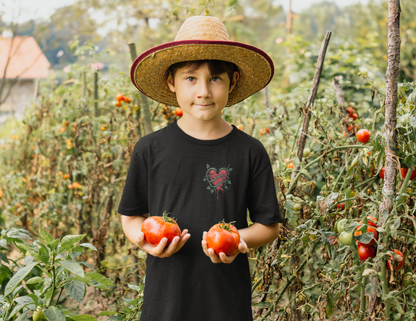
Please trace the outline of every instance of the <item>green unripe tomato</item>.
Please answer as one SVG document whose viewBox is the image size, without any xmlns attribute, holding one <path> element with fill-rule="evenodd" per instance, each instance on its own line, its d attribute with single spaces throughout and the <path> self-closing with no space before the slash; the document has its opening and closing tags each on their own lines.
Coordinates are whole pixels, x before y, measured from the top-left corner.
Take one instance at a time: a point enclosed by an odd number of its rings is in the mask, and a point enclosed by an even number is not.
<svg viewBox="0 0 416 321">
<path fill-rule="evenodd" d="M 413 277 L 412 279 L 413 273 L 411 272 L 407 272 L 404 276 L 403 281 L 403 285 L 406 287 L 414 284 L 414 282 Z"/>
<path fill-rule="evenodd" d="M 340 233 L 339 238 L 340 242 L 344 245 L 351 245 L 352 233 L 352 232 L 347 233 L 347 232 L 344 231 Z"/>
<path fill-rule="evenodd" d="M 298 211 L 300 210 L 302 206 L 300 205 L 302 204 L 296 203 L 295 205 L 294 203 L 293 210 Z"/>
<path fill-rule="evenodd" d="M 341 233 L 345 231 L 345 226 L 347 222 L 347 219 L 342 219 L 338 221 L 337 224 L 337 229 L 339 233 Z"/>
<path fill-rule="evenodd" d="M 311 150 L 309 148 L 305 148 L 303 152 L 303 156 L 305 157 L 309 157 L 311 154 Z"/>
</svg>

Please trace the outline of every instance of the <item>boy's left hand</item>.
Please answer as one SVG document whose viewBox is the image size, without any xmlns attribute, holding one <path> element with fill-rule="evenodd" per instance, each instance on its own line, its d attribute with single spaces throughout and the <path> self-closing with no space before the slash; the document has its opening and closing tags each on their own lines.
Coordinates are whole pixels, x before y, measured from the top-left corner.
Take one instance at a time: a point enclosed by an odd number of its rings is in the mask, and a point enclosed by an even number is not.
<svg viewBox="0 0 416 321">
<path fill-rule="evenodd" d="M 247 245 L 241 237 L 240 238 L 240 242 L 237 249 L 231 256 L 227 256 L 225 253 L 221 252 L 218 256 L 213 249 L 207 247 L 206 236 L 207 232 L 203 232 L 203 239 L 201 242 L 204 253 L 209 257 L 213 263 L 223 263 L 228 264 L 232 263 L 239 253 L 245 253 L 249 250 L 248 249 Z"/>
</svg>

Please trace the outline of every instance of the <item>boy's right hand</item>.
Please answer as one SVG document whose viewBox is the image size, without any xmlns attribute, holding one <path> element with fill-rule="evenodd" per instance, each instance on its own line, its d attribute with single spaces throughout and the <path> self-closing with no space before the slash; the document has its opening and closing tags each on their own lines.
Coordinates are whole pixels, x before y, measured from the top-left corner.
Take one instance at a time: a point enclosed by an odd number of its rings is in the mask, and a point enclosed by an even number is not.
<svg viewBox="0 0 416 321">
<path fill-rule="evenodd" d="M 182 232 L 181 237 L 176 236 L 169 245 L 170 246 L 166 247 L 167 242 L 167 238 L 163 238 L 157 246 L 152 245 L 148 243 L 144 240 L 144 233 L 140 231 L 137 238 L 136 245 L 141 249 L 153 256 L 161 258 L 169 257 L 181 249 L 189 238 L 190 236 L 187 229 L 184 229 Z"/>
</svg>

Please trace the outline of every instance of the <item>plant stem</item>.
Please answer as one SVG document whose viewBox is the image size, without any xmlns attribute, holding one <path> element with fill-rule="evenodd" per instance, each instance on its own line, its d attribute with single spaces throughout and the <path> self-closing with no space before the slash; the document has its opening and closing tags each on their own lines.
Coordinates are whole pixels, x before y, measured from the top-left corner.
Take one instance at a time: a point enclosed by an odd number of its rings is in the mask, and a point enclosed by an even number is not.
<svg viewBox="0 0 416 321">
<path fill-rule="evenodd" d="M 387 296 L 389 292 L 388 290 L 387 269 L 386 267 L 387 259 L 385 256 L 382 260 L 382 262 L 380 274 L 380 279 L 382 287 L 382 292 L 383 290 L 382 297 L 386 303 L 385 307 L 386 319 L 388 320 L 390 317 L 390 313 L 391 299 L 386 299 Z M 387 225 L 386 230 L 386 232 L 383 238 L 383 242 L 384 244 L 388 244 L 390 234 L 390 230 L 389 225 Z"/>
<path fill-rule="evenodd" d="M 367 276 L 363 276 L 361 290 L 360 306 L 359 321 L 362 321 L 364 317 L 365 311 L 366 302 L 365 299 L 365 288 L 367 281 Z"/>
<path fill-rule="evenodd" d="M 343 167 L 342 165 L 341 170 L 334 184 L 331 192 L 334 192 L 335 189 L 338 184 L 338 182 L 340 178 L 344 171 L 344 165 Z"/>
<path fill-rule="evenodd" d="M 294 274 L 288 280 L 285 286 L 275 301 L 275 304 L 276 306 L 284 294 L 287 289 L 305 265 L 307 261 L 307 259 L 305 259 L 302 264 L 298 267 Z M 318 242 L 316 242 L 313 247 L 311 251 L 313 253 L 316 248 L 320 243 Z"/>
<path fill-rule="evenodd" d="M 59 302 L 59 300 L 64 288 L 62 287 L 57 299 L 55 305 L 57 306 Z"/>
<path fill-rule="evenodd" d="M 333 148 L 329 150 L 327 154 L 324 154 L 318 157 L 314 160 L 305 166 L 303 169 L 307 169 L 308 168 L 319 161 L 324 156 L 332 152 L 340 149 L 355 148 L 364 148 L 367 146 L 363 145 L 349 145 L 345 146 L 338 146 Z M 290 194 L 293 190 L 296 184 L 296 183 L 302 174 L 299 170 L 299 172 L 293 181 L 292 181 L 288 191 L 286 194 L 286 195 Z"/>
<path fill-rule="evenodd" d="M 48 308 L 51 304 L 54 296 L 55 291 L 56 281 L 56 276 L 54 263 L 55 261 L 55 256 L 53 256 L 52 264 L 53 266 L 53 278 L 52 282 L 53 280 L 52 289 L 52 294 L 49 300 L 49 302 L 47 306 Z"/>
</svg>

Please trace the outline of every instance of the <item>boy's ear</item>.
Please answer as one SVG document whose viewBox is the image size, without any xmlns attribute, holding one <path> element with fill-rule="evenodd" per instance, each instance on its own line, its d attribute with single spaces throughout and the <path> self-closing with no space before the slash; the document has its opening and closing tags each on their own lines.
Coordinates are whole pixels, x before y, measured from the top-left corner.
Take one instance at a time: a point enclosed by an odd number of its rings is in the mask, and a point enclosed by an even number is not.
<svg viewBox="0 0 416 321">
<path fill-rule="evenodd" d="M 172 75 L 173 74 L 169 71 L 168 75 L 167 80 L 166 79 L 169 88 L 172 92 L 176 92 L 176 90 L 174 86 L 174 81 Z"/>
<path fill-rule="evenodd" d="M 233 80 L 232 78 L 229 92 L 230 94 L 231 92 L 234 88 L 239 78 L 239 74 L 236 70 L 233 75 Z"/>
</svg>

